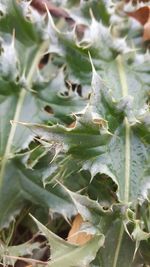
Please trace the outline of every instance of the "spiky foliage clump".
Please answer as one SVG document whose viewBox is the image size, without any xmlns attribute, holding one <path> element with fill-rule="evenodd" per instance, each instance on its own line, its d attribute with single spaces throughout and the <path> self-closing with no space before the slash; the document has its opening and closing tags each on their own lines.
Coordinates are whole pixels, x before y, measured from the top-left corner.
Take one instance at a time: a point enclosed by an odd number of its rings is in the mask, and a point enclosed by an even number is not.
<svg viewBox="0 0 150 267">
<path fill-rule="evenodd" d="M 120 8 L 120 4 L 107 1 L 61 1 L 61 8 L 58 1 L 53 1 L 59 11 L 59 18 L 52 17 L 47 6 L 46 12 L 41 14 L 26 1 L 1 1 L 0 8 L 0 79 L 1 135 L 0 156 L 1 160 L 0 183 L 0 217 L 1 239 L 0 254 L 1 260 L 7 264 L 15 264 L 11 256 L 17 257 L 29 254 L 39 259 L 34 251 L 40 249 L 37 243 L 12 246 L 14 231 L 24 215 L 30 212 L 40 221 L 35 220 L 39 228 L 46 236 L 51 249 L 51 257 L 47 264 L 54 267 L 67 266 L 96 266 L 105 267 L 150 266 L 150 185 L 149 154 L 150 144 L 149 87 L 150 83 L 149 68 L 149 54 L 143 44 L 140 36 L 141 29 L 136 28 L 132 20 L 127 18 Z M 91 240 L 82 246 L 69 244 L 56 235 L 55 220 L 64 218 L 68 222 L 77 214 L 81 215 L 84 222 L 81 229 L 92 236 Z M 52 218 L 50 230 L 42 224 L 47 223 L 49 214 Z M 30 225 L 34 228 L 29 218 Z M 55 232 L 49 231 L 53 228 Z"/>
</svg>

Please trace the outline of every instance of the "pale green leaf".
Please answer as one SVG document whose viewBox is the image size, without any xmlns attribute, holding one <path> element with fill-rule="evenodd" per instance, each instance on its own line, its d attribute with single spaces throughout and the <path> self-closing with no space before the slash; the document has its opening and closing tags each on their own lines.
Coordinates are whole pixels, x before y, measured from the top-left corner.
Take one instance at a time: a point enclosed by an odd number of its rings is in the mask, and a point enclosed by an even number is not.
<svg viewBox="0 0 150 267">
<path fill-rule="evenodd" d="M 15 262 L 17 261 L 17 257 L 25 256 L 28 255 L 32 256 L 34 250 L 40 249 L 40 243 L 33 243 L 27 242 L 25 243 L 20 245 L 14 246 L 10 246 L 8 247 L 1 244 L 0 245 L 0 260 L 4 260 L 2 261 L 6 263 L 4 264 L 9 264 L 14 266 Z M 12 257 L 14 256 L 15 258 Z"/>
<path fill-rule="evenodd" d="M 72 245 L 65 241 L 49 230 L 47 228 L 34 218 L 33 218 L 37 224 L 40 231 L 42 231 L 46 236 L 51 247 L 51 259 L 48 264 L 48 266 L 58 267 L 60 265 L 65 267 L 78 266 L 76 267 L 82 266 L 86 266 L 95 258 L 96 254 L 100 247 L 102 247 L 104 243 L 104 237 L 102 234 L 98 234 L 85 244 L 81 246 Z"/>
<path fill-rule="evenodd" d="M 49 208 L 53 214 L 55 212 L 62 214 L 66 218 L 71 218 L 71 216 L 76 214 L 76 210 L 72 201 L 69 195 L 65 190 L 58 185 L 52 184 L 48 186 L 44 189 L 42 182 L 42 174 L 38 170 L 34 171 L 32 170 L 28 170 L 23 166 L 19 160 L 13 159 L 11 163 L 8 163 L 6 173 L 5 179 L 1 188 L 0 203 L 0 228 L 8 227 L 10 221 L 14 220 L 14 216 L 19 213 L 20 209 L 28 202 L 32 203 L 36 205 L 39 205 L 44 208 Z"/>
</svg>

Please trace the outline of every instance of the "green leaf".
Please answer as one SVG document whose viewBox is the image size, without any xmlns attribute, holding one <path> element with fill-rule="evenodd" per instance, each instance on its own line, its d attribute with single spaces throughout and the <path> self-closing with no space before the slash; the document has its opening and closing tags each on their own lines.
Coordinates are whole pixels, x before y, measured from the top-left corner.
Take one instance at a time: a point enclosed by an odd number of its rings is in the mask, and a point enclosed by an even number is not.
<svg viewBox="0 0 150 267">
<path fill-rule="evenodd" d="M 53 20 L 49 14 L 49 35 L 51 39 L 51 44 L 49 48 L 49 53 L 54 54 L 54 62 L 60 62 L 66 64 L 67 70 L 70 78 L 76 81 L 81 83 L 81 85 L 90 84 L 90 80 L 92 75 L 91 71 L 91 67 L 88 54 L 89 51 L 97 68 L 100 70 L 104 69 L 106 63 L 106 68 L 112 60 L 114 60 L 118 54 L 123 53 L 128 53 L 131 49 L 127 45 L 124 38 L 118 38 L 112 35 L 111 30 L 103 25 L 99 20 L 100 19 L 96 20 L 91 10 L 90 15 L 91 19 L 84 19 L 82 25 L 84 30 L 78 32 L 78 25 L 80 28 L 80 23 L 71 31 L 67 31 L 63 28 L 56 27 Z M 98 4 L 92 3 L 96 6 Z M 101 1 L 100 5 L 103 4 Z"/>
<path fill-rule="evenodd" d="M 7 247 L 2 245 L 1 243 L 0 248 L 0 260 L 4 260 L 2 261 L 6 263 L 4 264 L 9 264 L 14 266 L 15 262 L 17 261 L 17 257 L 25 256 L 28 255 L 32 256 L 33 255 L 33 251 L 39 249 L 40 247 L 40 243 L 35 243 L 31 244 L 30 242 L 26 242 L 26 243 L 19 245 L 15 246 L 11 246 Z M 14 255 L 15 259 L 13 257 Z"/>
<path fill-rule="evenodd" d="M 108 231 L 106 235 L 105 250 L 103 247 L 99 252 L 97 258 L 99 259 L 100 265 L 100 266 L 104 267 L 108 266 L 117 267 L 121 266 L 125 267 L 126 266 L 133 267 L 133 257 L 135 249 L 135 244 L 127 234 L 124 230 L 122 223 L 118 220 L 114 221 L 116 222 L 113 222 Z"/>
<path fill-rule="evenodd" d="M 33 112 L 28 114 L 28 119 L 32 121 L 37 111 L 37 107 L 35 106 L 34 97 L 30 94 L 21 86 L 13 82 L 11 87 L 11 81 L 4 82 L 1 76 L 0 81 L 1 88 L 0 91 L 1 110 L 0 108 L 1 118 L 1 142 L 0 155 L 1 159 L 0 182 L 0 190 L 1 194 L 0 195 L 1 209 L 6 211 L 6 201 L 8 201 L 3 194 L 7 191 L 8 196 L 12 197 L 14 196 L 13 189 L 11 193 L 12 187 L 7 188 L 6 180 L 9 178 L 5 175 L 13 154 L 24 146 L 27 146 L 26 142 L 28 143 L 27 139 L 29 136 L 29 132 L 16 129 L 16 126 L 12 126 L 10 123 L 10 120 L 13 119 L 17 120 L 22 117 L 27 118 L 26 113 L 28 109 Z M 30 87 L 32 82 L 32 76 L 34 73 L 38 63 L 46 47 L 44 42 L 37 50 L 34 55 L 30 70 L 26 78 L 27 85 Z M 5 221 L 2 217 L 3 212 L 1 213 L 0 220 L 8 224 L 13 218 L 13 214 L 16 214 L 20 208 L 20 201 L 17 201 L 17 197 L 21 193 L 18 191 L 12 203 L 10 201 L 12 208 L 12 213 L 9 214 L 9 218 L 5 217 Z M 5 66 L 3 63 L 4 70 L 5 72 Z M 2 56 L 5 51 L 2 51 Z M 9 56 L 6 51 L 6 55 Z M 28 101 L 30 98 L 30 102 Z M 6 63 L 7 59 L 6 57 Z"/>
<path fill-rule="evenodd" d="M 91 224 L 93 239 L 83 246 L 72 246 L 51 232 L 38 222 L 38 226 L 46 235 L 51 246 L 52 256 L 49 266 L 101 266 L 111 266 L 116 267 L 125 266 L 136 267 L 140 265 L 149 265 L 149 197 L 150 185 L 149 158 L 150 146 L 149 135 L 150 131 L 149 118 L 149 54 L 140 54 L 133 45 L 138 40 L 131 40 L 132 30 L 128 34 L 129 24 L 125 16 L 118 22 L 121 6 L 115 2 L 112 6 L 104 1 L 90 1 L 86 3 L 82 1 L 63 1 L 62 5 L 68 8 L 67 12 L 68 16 L 64 19 L 57 18 L 53 21 L 48 11 L 46 15 L 42 15 L 32 8 L 29 1 L 6 1 L 2 0 L 0 6 L 0 74 L 1 131 L 0 158 L 1 162 L 0 179 L 0 228 L 7 227 L 24 206 L 28 204 L 48 210 L 51 214 L 58 213 L 62 215 L 66 221 L 79 212 L 86 223 Z M 53 1 L 59 17 L 61 14 L 60 1 Z M 41 67 L 41 58 L 45 63 L 45 57 L 48 61 L 45 67 Z M 143 46 L 140 52 L 146 50 Z M 22 125 L 16 124 L 20 120 Z M 124 35 L 128 35 L 125 41 Z M 90 90 L 91 77 L 92 81 Z M 104 25 L 99 20 L 103 21 Z"/>
<path fill-rule="evenodd" d="M 63 105 L 69 100 L 67 99 L 63 99 L 58 95 L 58 91 L 53 93 L 53 96 L 49 99 L 44 98 L 41 92 L 43 88 L 42 85 L 40 89 L 41 90 L 33 91 L 35 83 L 36 84 L 42 76 L 37 69 L 40 61 L 48 47 L 49 40 L 43 41 L 38 26 L 43 27 L 46 23 L 40 15 L 29 6 L 29 3 L 12 1 L 13 2 L 8 1 L 2 4 L 6 10 L 6 14 L 1 19 L 0 29 L 1 33 L 0 58 L 0 68 L 1 72 L 0 81 L 0 101 L 1 105 L 0 110 L 0 134 L 1 138 L 0 151 L 0 204 L 1 208 L 0 217 L 0 228 L 8 226 L 10 222 L 19 212 L 22 207 L 29 201 L 37 202 L 33 197 L 31 197 L 31 191 L 29 198 L 28 194 L 22 186 L 19 180 L 24 180 L 23 168 L 17 167 L 16 169 L 15 161 L 16 153 L 28 148 L 28 146 L 33 137 L 28 130 L 10 124 L 10 120 L 27 120 L 31 122 L 39 121 L 41 123 L 49 120 L 50 114 L 46 112 L 45 107 L 50 104 L 51 105 L 57 99 L 58 104 Z M 46 90 L 47 94 L 51 87 L 55 91 L 56 86 L 54 81 L 54 86 L 49 86 Z M 54 117 L 57 122 L 57 115 L 60 116 L 60 112 L 56 109 Z M 37 15 L 40 20 L 38 25 L 36 23 Z M 64 116 L 61 116 L 65 121 L 66 110 L 64 110 Z M 43 76 L 43 84 L 45 85 L 45 79 Z M 50 201 L 46 205 L 50 208 Z M 16 33 L 11 37 L 13 30 Z M 39 25 L 42 19 L 43 24 Z M 27 178 L 32 177 L 31 173 Z M 75 112 L 79 109 L 75 107 Z M 41 171 L 40 177 L 42 177 L 42 169 Z M 76 94 L 73 95 L 77 100 Z M 84 105 L 81 100 L 81 106 Z M 37 163 L 34 161 L 33 166 Z M 38 203 L 42 203 L 41 201 L 38 200 Z M 16 181 L 16 189 L 14 186 Z M 44 188 L 42 193 L 44 196 Z"/>
<path fill-rule="evenodd" d="M 3 13 L 1 17 L 0 30 L 3 33 L 8 33 L 12 34 L 12 33 L 14 29 L 18 40 L 26 46 L 30 43 L 30 45 L 32 45 L 36 42 L 41 42 L 41 36 L 39 36 L 37 26 L 36 24 L 38 19 L 42 22 L 42 17 L 35 11 L 30 7 L 30 3 L 24 1 L 18 2 L 14 0 L 10 1 L 8 0 L 6 1 L 2 0 L 1 3 L 1 9 L 2 13 Z"/>
<path fill-rule="evenodd" d="M 81 94 L 84 94 L 84 89 L 82 86 L 81 90 L 82 90 L 80 96 L 77 89 L 81 86 L 78 84 L 74 84 L 73 85 L 71 81 L 68 81 L 68 85 L 65 84 L 65 79 L 67 84 L 67 77 L 65 77 L 64 71 L 65 70 L 61 69 L 56 73 L 55 77 L 45 84 L 45 85 L 42 91 L 41 88 L 41 84 L 37 84 L 32 88 L 37 92 L 38 90 L 38 95 L 39 99 L 45 102 L 45 105 L 47 102 L 47 107 L 50 107 L 52 111 L 52 114 L 54 114 L 54 117 L 59 118 L 61 122 L 63 121 L 69 124 L 69 118 L 68 120 L 69 116 L 71 122 L 71 113 L 74 113 L 79 111 L 83 108 L 85 107 L 87 101 L 87 97 L 83 95 L 81 97 Z"/>
<path fill-rule="evenodd" d="M 31 170 L 27 170 L 20 162 L 20 161 L 15 159 L 10 163 L 8 163 L 7 167 L 4 181 L 1 189 L 0 202 L 0 228 L 8 227 L 10 221 L 14 220 L 14 216 L 19 213 L 20 209 L 30 202 L 36 205 L 40 205 L 41 207 L 50 209 L 51 213 L 56 212 L 62 214 L 66 220 L 67 219 L 76 214 L 76 210 L 72 201 L 69 195 L 64 189 L 55 183 L 48 186 L 44 189 L 42 182 L 42 174 L 39 170 L 35 171 Z"/>
<path fill-rule="evenodd" d="M 113 94 L 109 89 L 107 83 L 102 80 L 93 68 L 92 91 L 89 103 L 85 109 L 75 115 L 75 125 L 70 129 L 59 124 L 52 126 L 48 126 L 37 124 L 21 123 L 33 131 L 31 132 L 50 143 L 60 143 L 62 146 L 62 152 L 71 157 L 72 161 L 79 160 L 78 171 L 89 171 L 91 174 L 91 181 L 95 179 L 99 174 L 99 180 L 104 175 L 106 180 L 110 178 L 115 186 L 116 199 L 120 201 L 123 206 L 119 208 L 121 220 L 118 225 L 114 210 L 109 218 L 109 212 L 105 214 L 98 202 L 90 202 L 86 196 L 81 196 L 73 192 L 69 192 L 78 211 L 84 218 L 97 225 L 100 219 L 98 227 L 102 233 L 108 236 L 108 244 L 106 240 L 106 244 L 107 249 L 102 252 L 101 261 L 101 266 L 109 266 L 113 261 L 113 267 L 118 267 L 122 265 L 136 266 L 137 262 L 141 261 L 139 254 L 139 242 L 148 238 L 150 234 L 136 227 L 136 214 L 132 219 L 127 216 L 126 208 L 132 205 L 133 209 L 139 197 L 148 198 L 149 178 L 149 130 L 149 117 L 148 108 L 144 102 L 146 99 L 144 97 L 142 112 L 137 109 L 137 103 L 135 98 L 135 105 L 132 104 L 132 98 L 128 93 L 124 72 L 121 64 L 120 79 L 123 93 L 122 98 L 115 98 Z M 118 238 L 112 250 L 109 246 L 110 239 L 113 245 L 115 233 Z M 128 261 L 123 261 L 123 255 L 125 251 L 128 255 Z M 114 235 L 112 234 L 112 221 L 114 225 Z M 135 226 L 135 229 L 129 227 L 131 223 Z M 108 250 L 110 250 L 110 257 L 107 257 Z M 131 232 L 133 235 L 134 241 L 131 240 Z M 114 208 L 118 206 L 114 204 Z M 145 263 L 143 259 L 141 263 Z"/>
<path fill-rule="evenodd" d="M 81 3 L 81 6 L 82 12 L 85 17 L 89 17 L 90 13 L 89 10 L 91 9 L 94 15 L 97 20 L 102 20 L 102 22 L 106 25 L 110 24 L 109 23 L 109 18 L 108 9 L 106 8 L 107 6 L 107 2 L 103 1 L 88 1 L 90 2 L 85 2 Z"/>
<path fill-rule="evenodd" d="M 65 267 L 78 266 L 87 266 L 95 257 L 97 252 L 102 245 L 103 247 L 104 241 L 104 236 L 101 234 L 99 234 L 94 237 L 84 245 L 80 246 L 72 245 L 65 241 L 49 230 L 43 225 L 33 217 L 32 217 L 36 223 L 40 231 L 42 231 L 45 235 L 46 236 L 51 247 L 51 259 L 48 264 L 48 266 L 52 266 L 55 267 L 60 266 L 60 265 Z"/>
<path fill-rule="evenodd" d="M 135 201 L 142 192 L 141 188 L 143 184 L 147 185 L 147 174 L 149 163 L 148 153 L 150 148 L 148 139 L 149 131 L 149 117 L 148 110 L 143 111 L 142 115 L 136 113 L 136 107 L 132 107 L 132 99 L 127 95 L 124 72 L 121 75 L 121 85 L 123 86 L 124 96 L 119 101 L 113 98 L 108 88 L 98 75 L 93 68 L 93 77 L 92 84 L 93 92 L 91 96 L 89 106 L 81 113 L 80 117 L 76 117 L 76 125 L 72 128 L 67 128 L 61 125 L 51 126 L 53 127 L 35 124 L 24 124 L 36 134 L 50 142 L 60 142 L 61 144 L 65 144 L 64 148 L 69 154 L 81 159 L 83 162 L 83 169 L 91 172 L 92 179 L 97 173 L 105 174 L 112 178 L 118 188 L 118 195 L 121 201 L 125 201 L 127 203 L 130 201 Z"/>
</svg>

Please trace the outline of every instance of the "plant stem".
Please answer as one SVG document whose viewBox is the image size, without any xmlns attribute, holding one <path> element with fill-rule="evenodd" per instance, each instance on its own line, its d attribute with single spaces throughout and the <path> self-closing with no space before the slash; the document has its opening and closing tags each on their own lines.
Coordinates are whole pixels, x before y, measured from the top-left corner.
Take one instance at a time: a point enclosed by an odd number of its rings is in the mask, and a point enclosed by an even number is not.
<svg viewBox="0 0 150 267">
<path fill-rule="evenodd" d="M 126 203 L 129 201 L 129 195 L 130 177 L 130 162 L 131 158 L 130 151 L 130 125 L 126 116 L 124 120 L 125 130 L 125 170 L 124 168 L 125 174 L 125 180 L 124 195 L 124 199 Z M 121 86 L 122 90 L 122 94 L 124 98 L 125 97 L 128 95 L 128 87 L 125 72 L 122 59 L 121 56 L 118 56 L 117 60 L 118 68 L 120 79 Z"/>
<path fill-rule="evenodd" d="M 130 174 L 130 126 L 127 118 L 126 116 L 124 120 L 125 130 L 125 166 L 124 170 L 125 174 L 124 179 L 125 179 L 124 194 L 124 201 L 127 203 L 129 200 L 129 192 Z M 122 93 L 123 97 L 126 97 L 128 94 L 128 87 L 126 77 L 122 60 L 121 56 L 118 56 L 117 60 L 118 70 L 120 78 L 121 87 L 122 89 Z M 116 267 L 117 265 L 118 259 L 120 251 L 122 240 L 124 232 L 124 227 L 122 223 L 121 226 L 119 236 L 115 253 L 114 258 L 113 265 L 111 266 Z"/>
<path fill-rule="evenodd" d="M 117 245 L 114 257 L 113 265 L 111 266 L 116 267 L 117 265 L 117 263 L 118 259 L 121 246 L 123 236 L 124 232 L 124 227 L 122 223 L 120 230 L 119 236 L 117 241 Z"/>
</svg>

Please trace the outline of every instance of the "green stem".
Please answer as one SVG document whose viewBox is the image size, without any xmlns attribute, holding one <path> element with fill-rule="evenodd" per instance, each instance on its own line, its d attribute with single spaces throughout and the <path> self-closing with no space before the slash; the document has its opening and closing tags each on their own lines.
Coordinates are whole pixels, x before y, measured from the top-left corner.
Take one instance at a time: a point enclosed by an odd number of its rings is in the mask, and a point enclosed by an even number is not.
<svg viewBox="0 0 150 267">
<path fill-rule="evenodd" d="M 119 236 L 117 241 L 117 245 L 116 249 L 113 263 L 112 267 L 116 267 L 117 265 L 119 254 L 121 246 L 121 244 L 124 232 L 124 227 L 122 223 L 120 230 Z"/>
<path fill-rule="evenodd" d="M 131 158 L 130 151 L 130 125 L 126 116 L 124 120 L 125 130 L 125 171 L 125 184 L 124 195 L 124 199 L 126 203 L 129 201 L 129 194 L 130 176 L 130 162 Z M 128 95 L 128 87 L 125 73 L 123 64 L 122 57 L 120 56 L 118 56 L 117 60 L 119 76 L 120 76 L 120 80 L 122 91 L 123 98 L 124 97 Z"/>
<path fill-rule="evenodd" d="M 130 176 L 130 125 L 126 116 L 124 120 L 125 130 L 125 166 L 124 170 L 125 174 L 124 178 L 125 180 L 124 193 L 124 201 L 127 203 L 129 200 L 129 194 Z M 118 56 L 117 60 L 118 70 L 119 74 L 123 97 L 126 97 L 128 94 L 128 87 L 125 73 L 123 64 L 122 57 L 120 56 Z M 112 266 L 115 267 L 117 266 L 118 259 L 120 251 L 122 241 L 124 232 L 124 227 L 122 223 L 120 230 L 119 236 L 115 253 L 113 264 Z"/>
</svg>

